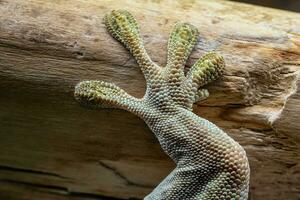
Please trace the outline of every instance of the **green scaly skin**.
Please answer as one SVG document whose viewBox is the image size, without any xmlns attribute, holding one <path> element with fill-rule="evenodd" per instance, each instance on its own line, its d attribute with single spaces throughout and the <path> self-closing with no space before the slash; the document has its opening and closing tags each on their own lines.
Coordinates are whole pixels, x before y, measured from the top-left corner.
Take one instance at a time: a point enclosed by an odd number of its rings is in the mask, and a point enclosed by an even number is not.
<svg viewBox="0 0 300 200">
<path fill-rule="evenodd" d="M 147 83 L 147 89 L 145 95 L 142 99 L 135 98 L 113 84 L 100 81 L 85 81 L 78 84 L 75 89 L 75 98 L 80 102 L 86 105 L 102 108 L 115 108 L 124 109 L 137 115 L 144 120 L 157 137 L 163 150 L 173 159 L 177 166 L 145 199 L 150 200 L 213 200 L 217 199 L 246 200 L 248 196 L 249 180 L 250 171 L 247 158 L 244 149 L 217 126 L 191 112 L 193 103 L 208 97 L 208 91 L 200 88 L 218 78 L 223 72 L 225 65 L 223 58 L 212 52 L 206 54 L 195 63 L 185 75 L 184 66 L 198 38 L 198 30 L 193 26 L 186 23 L 177 23 L 171 33 L 168 44 L 167 65 L 163 68 L 155 64 L 148 55 L 141 39 L 137 22 L 129 12 L 122 10 L 118 10 L 106 15 L 104 19 L 108 32 L 128 49 L 136 60 L 144 75 Z"/>
</svg>

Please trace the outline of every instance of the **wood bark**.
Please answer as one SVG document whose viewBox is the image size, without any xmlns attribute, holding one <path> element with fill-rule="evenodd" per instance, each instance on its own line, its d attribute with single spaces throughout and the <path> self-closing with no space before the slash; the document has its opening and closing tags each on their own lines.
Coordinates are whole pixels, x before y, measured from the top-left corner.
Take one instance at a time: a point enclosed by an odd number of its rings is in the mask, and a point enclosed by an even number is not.
<svg viewBox="0 0 300 200">
<path fill-rule="evenodd" d="M 225 58 L 227 66 L 225 75 L 219 80 L 206 87 L 211 94 L 208 100 L 196 104 L 194 112 L 217 124 L 244 147 L 249 157 L 251 168 L 251 199 L 260 200 L 282 199 L 299 200 L 300 161 L 300 114 L 299 76 L 300 64 L 300 14 L 237 3 L 216 0 L 200 1 L 143 0 L 139 1 L 45 0 L 0 0 L 0 163 L 0 198 L 17 200 L 56 199 L 61 200 L 72 199 L 89 200 L 107 196 L 126 199 L 131 198 L 141 198 L 148 193 L 170 172 L 174 165 L 162 151 L 156 139 L 141 119 L 127 112 L 119 110 L 91 110 L 81 107 L 74 101 L 73 94 L 75 84 L 83 80 L 96 79 L 115 83 L 133 95 L 139 97 L 143 96 L 145 89 L 145 81 L 137 65 L 128 52 L 106 32 L 102 19 L 104 14 L 114 9 L 128 9 L 139 21 L 146 48 L 154 61 L 161 65 L 166 64 L 166 49 L 168 36 L 171 28 L 177 20 L 191 23 L 199 29 L 200 35 L 199 41 L 187 65 L 189 66 L 206 52 L 215 50 Z"/>
</svg>

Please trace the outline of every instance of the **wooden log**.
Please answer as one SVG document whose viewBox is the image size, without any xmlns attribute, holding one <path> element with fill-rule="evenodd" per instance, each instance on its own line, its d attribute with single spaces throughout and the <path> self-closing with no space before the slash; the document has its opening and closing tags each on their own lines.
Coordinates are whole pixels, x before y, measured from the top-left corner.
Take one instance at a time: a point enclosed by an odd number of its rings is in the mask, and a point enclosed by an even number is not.
<svg viewBox="0 0 300 200">
<path fill-rule="evenodd" d="M 295 200 L 299 198 L 300 163 L 300 127 L 299 123 L 300 99 L 299 90 L 300 48 L 300 14 L 237 3 L 216 0 L 206 1 L 166 1 L 68 0 L 63 1 L 41 0 L 0 0 L 0 169 L 0 199 L 26 200 L 45 199 L 99 199 L 101 195 L 127 199 L 132 197 L 141 198 L 152 190 L 170 171 L 175 166 L 162 151 L 157 141 L 143 121 L 128 112 L 117 110 L 90 110 L 80 107 L 73 99 L 74 84 L 82 80 L 96 79 L 115 83 L 133 95 L 139 97 L 144 94 L 145 84 L 143 77 L 137 65 L 127 51 L 106 32 L 102 19 L 104 14 L 114 9 L 128 9 L 140 23 L 142 35 L 145 41 L 146 47 L 154 61 L 161 65 L 166 64 L 166 44 L 171 27 L 178 20 L 192 23 L 199 29 L 200 35 L 199 41 L 189 61 L 188 67 L 205 52 L 215 50 L 225 58 L 227 64 L 226 73 L 223 78 L 207 87 L 211 95 L 209 99 L 196 105 L 194 111 L 203 117 L 213 121 L 243 145 L 248 154 L 251 167 L 251 199 L 259 200 L 284 199 Z"/>
</svg>

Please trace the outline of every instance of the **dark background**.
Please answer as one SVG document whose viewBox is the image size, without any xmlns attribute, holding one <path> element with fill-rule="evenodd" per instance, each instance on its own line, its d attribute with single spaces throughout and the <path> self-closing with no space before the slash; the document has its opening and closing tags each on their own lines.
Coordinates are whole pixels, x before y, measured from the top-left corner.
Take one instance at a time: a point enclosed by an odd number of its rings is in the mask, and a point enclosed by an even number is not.
<svg viewBox="0 0 300 200">
<path fill-rule="evenodd" d="M 300 12 L 300 0 L 231 0 L 234 1 L 248 3 L 253 4 L 270 7 L 287 10 L 298 12 Z"/>
</svg>

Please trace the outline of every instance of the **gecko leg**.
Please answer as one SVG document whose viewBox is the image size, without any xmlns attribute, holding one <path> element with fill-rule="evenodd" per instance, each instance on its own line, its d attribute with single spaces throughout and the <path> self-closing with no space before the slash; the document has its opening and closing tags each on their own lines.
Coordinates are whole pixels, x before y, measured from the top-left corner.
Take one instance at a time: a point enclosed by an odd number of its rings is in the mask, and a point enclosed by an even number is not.
<svg viewBox="0 0 300 200">
<path fill-rule="evenodd" d="M 124 109 L 130 111 L 143 119 L 156 136 L 162 148 L 177 165 L 170 175 L 147 196 L 144 200 L 187 199 L 191 200 L 226 199 L 233 199 L 246 200 L 248 195 L 250 170 L 246 154 L 243 148 L 223 131 L 211 122 L 198 116 L 192 112 L 192 106 L 194 102 L 208 97 L 208 91 L 201 87 L 216 79 L 222 74 L 225 64 L 223 58 L 212 52 L 205 55 L 194 64 L 185 76 L 184 71 L 184 65 L 197 39 L 198 33 L 194 26 L 184 23 L 179 23 L 173 28 L 168 45 L 168 59 L 166 68 L 161 68 L 151 61 L 143 45 L 138 26 L 134 18 L 126 11 L 113 11 L 105 17 L 104 21 L 110 34 L 122 43 L 133 55 L 144 74 L 147 84 L 146 94 L 141 100 L 129 95 L 123 90 L 113 84 L 100 81 L 85 81 L 78 84 L 75 89 L 75 97 L 80 103 L 97 107 L 112 107 Z"/>
</svg>

